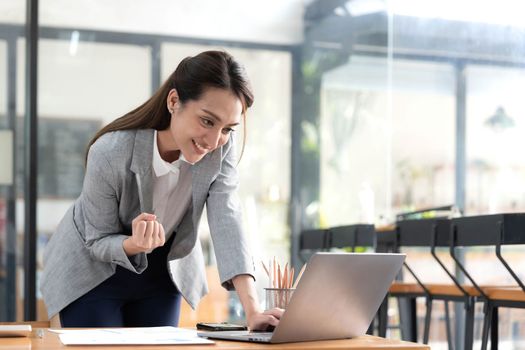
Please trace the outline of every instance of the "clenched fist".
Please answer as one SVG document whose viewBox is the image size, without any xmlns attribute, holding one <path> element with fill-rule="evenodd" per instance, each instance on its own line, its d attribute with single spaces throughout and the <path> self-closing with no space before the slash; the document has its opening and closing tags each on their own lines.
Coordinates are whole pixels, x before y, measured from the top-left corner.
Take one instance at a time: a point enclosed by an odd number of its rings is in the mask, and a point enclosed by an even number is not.
<svg viewBox="0 0 525 350">
<path fill-rule="evenodd" d="M 156 248 L 164 245 L 165 241 L 165 234 L 163 226 L 156 219 L 156 214 L 140 213 L 132 222 L 132 235 L 123 241 L 123 247 L 126 255 L 131 256 L 143 252 L 149 252 Z"/>
</svg>

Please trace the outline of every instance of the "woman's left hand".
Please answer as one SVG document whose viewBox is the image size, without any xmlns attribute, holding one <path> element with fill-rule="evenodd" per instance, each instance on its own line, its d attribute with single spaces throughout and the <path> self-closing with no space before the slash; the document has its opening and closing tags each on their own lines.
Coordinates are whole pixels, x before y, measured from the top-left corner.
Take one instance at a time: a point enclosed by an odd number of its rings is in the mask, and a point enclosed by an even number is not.
<svg viewBox="0 0 525 350">
<path fill-rule="evenodd" d="M 267 330 L 270 326 L 274 327 L 278 325 L 279 321 L 283 314 L 284 310 L 279 308 L 274 308 L 265 311 L 261 313 L 259 312 L 253 314 L 248 317 L 247 320 L 249 330 L 256 330 L 263 331 Z"/>
</svg>

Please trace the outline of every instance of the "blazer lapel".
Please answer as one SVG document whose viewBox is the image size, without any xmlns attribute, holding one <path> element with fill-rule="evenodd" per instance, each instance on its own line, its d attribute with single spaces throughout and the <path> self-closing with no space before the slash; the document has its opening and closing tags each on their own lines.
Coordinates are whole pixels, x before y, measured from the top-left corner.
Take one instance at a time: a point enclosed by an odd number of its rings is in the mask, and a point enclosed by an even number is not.
<svg viewBox="0 0 525 350">
<path fill-rule="evenodd" d="M 130 170 L 135 174 L 138 190 L 141 212 L 152 213 L 153 207 L 152 199 L 153 194 L 152 161 L 153 153 L 154 131 L 153 129 L 139 129 L 136 133 Z"/>
<path fill-rule="evenodd" d="M 194 223 L 198 228 L 198 223 L 203 206 L 208 194 L 209 188 L 215 177 L 219 174 L 220 170 L 222 155 L 221 150 L 217 150 L 207 155 L 206 154 L 205 158 L 195 164 L 191 167 L 192 171 L 192 190 L 193 212 L 193 219 Z"/>
</svg>

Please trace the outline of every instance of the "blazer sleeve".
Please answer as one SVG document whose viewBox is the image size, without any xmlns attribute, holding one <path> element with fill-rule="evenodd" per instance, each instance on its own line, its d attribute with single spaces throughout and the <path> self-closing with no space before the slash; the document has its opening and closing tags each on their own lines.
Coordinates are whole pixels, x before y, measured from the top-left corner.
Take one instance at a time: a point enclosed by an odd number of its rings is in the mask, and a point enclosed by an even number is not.
<svg viewBox="0 0 525 350">
<path fill-rule="evenodd" d="M 217 177 L 211 184 L 206 204 L 207 208 L 207 216 L 216 257 L 220 277 L 223 287 L 229 290 L 234 289 L 231 279 L 239 274 L 250 274 L 254 279 L 254 265 L 247 241 L 242 228 L 242 223 L 240 203 L 237 193 L 238 181 L 238 177 L 236 169 L 236 158 L 233 138 L 230 138 L 230 142 L 224 146 L 231 145 L 224 152 L 220 171 Z"/>
<path fill-rule="evenodd" d="M 82 210 L 85 232 L 84 231 L 86 245 L 92 258 L 104 262 L 116 264 L 137 273 L 141 273 L 147 266 L 147 259 L 144 252 L 131 257 L 127 256 L 123 248 L 123 241 L 130 236 L 124 234 L 119 218 L 119 202 L 118 197 L 119 185 L 112 164 L 107 158 L 105 148 L 97 141 L 89 150 L 87 164 L 82 193 Z"/>
</svg>

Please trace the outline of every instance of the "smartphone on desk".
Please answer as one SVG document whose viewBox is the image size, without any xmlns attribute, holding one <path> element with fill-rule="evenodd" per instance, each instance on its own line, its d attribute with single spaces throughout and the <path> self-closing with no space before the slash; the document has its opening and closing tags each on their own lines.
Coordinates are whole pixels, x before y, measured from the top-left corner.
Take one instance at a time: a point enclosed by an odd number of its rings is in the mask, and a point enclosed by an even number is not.
<svg viewBox="0 0 525 350">
<path fill-rule="evenodd" d="M 247 330 L 247 327 L 242 325 L 238 325 L 225 322 L 219 323 L 214 323 L 200 322 L 196 324 L 196 328 L 199 330 L 212 331 L 228 331 Z"/>
</svg>

